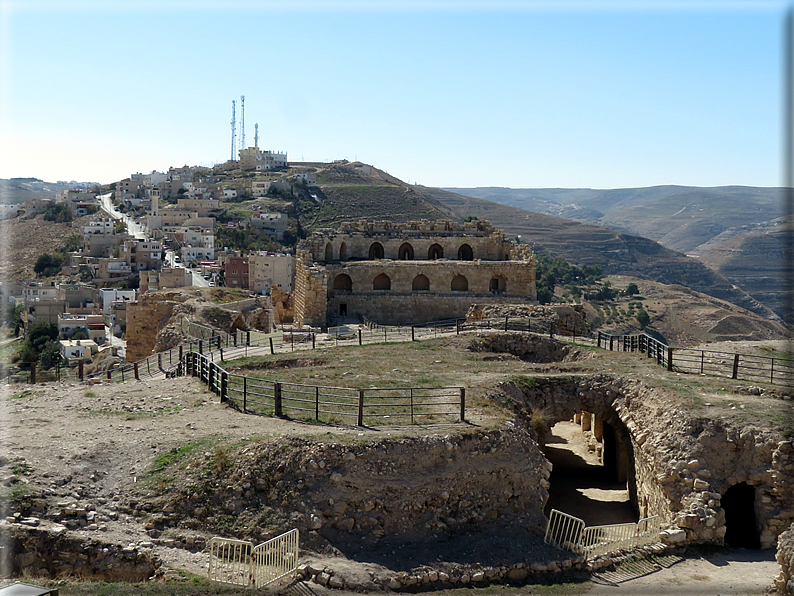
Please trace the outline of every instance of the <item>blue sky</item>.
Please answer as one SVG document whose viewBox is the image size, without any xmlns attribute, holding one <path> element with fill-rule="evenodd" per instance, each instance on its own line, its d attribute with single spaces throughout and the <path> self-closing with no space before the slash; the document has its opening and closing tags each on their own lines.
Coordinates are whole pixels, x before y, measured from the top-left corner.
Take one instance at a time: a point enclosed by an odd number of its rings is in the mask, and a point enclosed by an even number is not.
<svg viewBox="0 0 794 596">
<path fill-rule="evenodd" d="M 776 186 L 782 184 L 781 158 L 783 2 L 359 2 L 146 2 L 53 2 L 0 0 L 0 176 L 111 182 L 133 173 L 224 161 L 231 156 L 231 102 L 245 95 L 246 145 L 254 145 L 254 123 L 259 123 L 259 148 L 286 151 L 291 160 L 359 159 L 409 182 L 433 186 L 582 187 L 613 188 L 663 184 Z"/>
</svg>

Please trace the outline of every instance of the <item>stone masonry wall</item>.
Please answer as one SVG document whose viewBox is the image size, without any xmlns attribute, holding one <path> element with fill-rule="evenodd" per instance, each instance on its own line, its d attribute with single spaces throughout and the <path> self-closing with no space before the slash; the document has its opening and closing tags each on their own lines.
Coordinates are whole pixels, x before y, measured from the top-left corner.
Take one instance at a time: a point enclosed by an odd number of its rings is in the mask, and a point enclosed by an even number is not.
<svg viewBox="0 0 794 596">
<path fill-rule="evenodd" d="M 794 523 L 788 530 L 780 534 L 778 539 L 776 559 L 781 568 L 781 573 L 775 578 L 775 585 L 779 593 L 788 596 L 794 595 Z"/>
<path fill-rule="evenodd" d="M 298 252 L 296 263 L 294 301 L 294 324 L 299 327 L 306 325 L 315 326 L 325 326 L 326 322 L 327 283 L 327 274 L 324 269 L 313 264 L 306 252 Z"/>
<path fill-rule="evenodd" d="M 794 518 L 794 488 L 791 481 L 794 458 L 792 443 L 775 434 L 751 428 L 735 427 L 721 421 L 692 416 L 656 395 L 654 390 L 637 381 L 599 375 L 583 377 L 534 378 L 518 383 L 503 383 L 495 398 L 509 405 L 522 417 L 531 418 L 533 411 L 541 415 L 549 427 L 559 421 L 572 419 L 577 412 L 590 412 L 607 422 L 622 424 L 628 430 L 633 454 L 637 504 L 641 516 L 659 514 L 676 536 L 691 542 L 722 543 L 726 532 L 725 512 L 720 505 L 722 497 L 731 486 L 743 482 L 755 488 L 755 509 L 761 546 L 769 549 Z"/>
<path fill-rule="evenodd" d="M 179 304 L 178 295 L 169 291 L 142 295 L 137 302 L 128 304 L 128 311 L 126 337 L 127 341 L 126 362 L 134 362 L 151 355 L 157 343 L 157 334 L 174 312 L 174 308 Z"/>
</svg>

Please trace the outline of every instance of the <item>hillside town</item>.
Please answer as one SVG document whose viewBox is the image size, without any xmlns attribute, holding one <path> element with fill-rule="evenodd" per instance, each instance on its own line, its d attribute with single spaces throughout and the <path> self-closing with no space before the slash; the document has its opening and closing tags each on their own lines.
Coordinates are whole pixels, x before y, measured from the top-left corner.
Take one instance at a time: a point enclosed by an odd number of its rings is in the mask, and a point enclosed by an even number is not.
<svg viewBox="0 0 794 596">
<path fill-rule="evenodd" d="M 89 357 L 105 347 L 123 346 L 122 337 L 126 327 L 127 306 L 151 291 L 191 287 L 228 287 L 247 291 L 267 299 L 274 289 L 289 295 L 293 288 L 294 270 L 295 221 L 288 216 L 289 200 L 314 185 L 316 164 L 290 164 L 286 154 L 252 147 L 239 150 L 239 158 L 213 167 L 170 167 L 167 172 L 135 173 L 110 185 L 75 184 L 52 199 L 33 199 L 20 204 L 0 205 L 0 219 L 44 216 L 45 221 L 69 221 L 75 229 L 72 246 L 62 255 L 42 254 L 37 262 L 35 279 L 6 279 L 1 282 L 2 302 L 18 309 L 22 324 L 28 328 L 37 320 L 59 326 L 61 360 L 66 363 Z M 253 212 L 237 212 L 230 206 L 257 198 L 283 208 L 269 211 L 260 206 Z M 241 243 L 227 242 L 236 235 L 266 246 L 269 250 L 243 249 Z"/>
</svg>

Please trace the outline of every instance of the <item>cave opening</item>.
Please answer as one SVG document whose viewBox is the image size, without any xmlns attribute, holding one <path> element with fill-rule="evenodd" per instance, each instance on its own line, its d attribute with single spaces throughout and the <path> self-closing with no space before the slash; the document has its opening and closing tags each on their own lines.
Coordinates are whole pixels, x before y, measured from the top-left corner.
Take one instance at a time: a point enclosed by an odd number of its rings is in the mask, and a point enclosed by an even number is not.
<svg viewBox="0 0 794 596">
<path fill-rule="evenodd" d="M 587 412 L 576 415 L 573 421 L 561 421 L 553 425 L 545 438 L 544 453 L 554 467 L 550 476 L 549 498 L 544 511 L 548 517 L 552 508 L 584 520 L 587 526 L 635 522 L 639 519 L 632 447 L 628 431 L 616 417 L 610 422 Z"/>
<path fill-rule="evenodd" d="M 728 546 L 751 549 L 760 549 L 760 541 L 757 524 L 755 506 L 755 488 L 744 481 L 729 487 L 722 497 L 721 504 L 725 512 L 726 525 L 725 542 Z"/>
</svg>

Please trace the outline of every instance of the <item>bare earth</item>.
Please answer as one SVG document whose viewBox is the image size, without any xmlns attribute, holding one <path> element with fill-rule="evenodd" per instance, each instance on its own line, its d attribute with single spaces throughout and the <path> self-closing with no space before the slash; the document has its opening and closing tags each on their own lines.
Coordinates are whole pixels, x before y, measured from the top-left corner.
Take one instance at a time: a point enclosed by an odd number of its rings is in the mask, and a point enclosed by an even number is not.
<svg viewBox="0 0 794 596">
<path fill-rule="evenodd" d="M 36 493 L 42 492 L 52 504 L 65 501 L 96 511 L 96 523 L 75 531 L 121 545 L 152 543 L 140 520 L 118 510 L 158 454 L 187 441 L 215 435 L 234 438 L 286 435 L 320 436 L 329 432 L 325 427 L 245 414 L 217 403 L 217 397 L 192 378 L 127 382 L 122 389 L 118 384 L 97 384 L 59 383 L 4 386 L 0 404 L 0 441 L 2 445 L 0 477 L 7 478 L 12 467 L 26 464 L 30 473 L 22 477 Z M 615 594 L 763 594 L 778 571 L 773 552 L 730 551 L 707 559 L 686 559 L 670 567 L 643 577 L 609 585 L 596 585 L 587 593 L 596 596 Z M 206 571 L 206 554 L 154 544 L 153 548 L 169 568 L 203 575 Z M 342 576 L 389 575 L 387 570 L 342 559 L 324 559 L 308 553 L 303 560 L 331 566 Z M 427 434 L 428 428 L 401 427 L 393 429 L 379 427 L 378 434 Z M 333 427 L 334 435 L 363 434 L 371 431 L 356 427 Z M 311 585 L 314 593 L 326 592 L 319 586 Z M 488 424 L 485 420 L 473 418 L 474 424 Z M 4 504 L 0 502 L 0 517 L 5 517 Z M 440 426 L 430 432 L 449 432 Z"/>
</svg>

